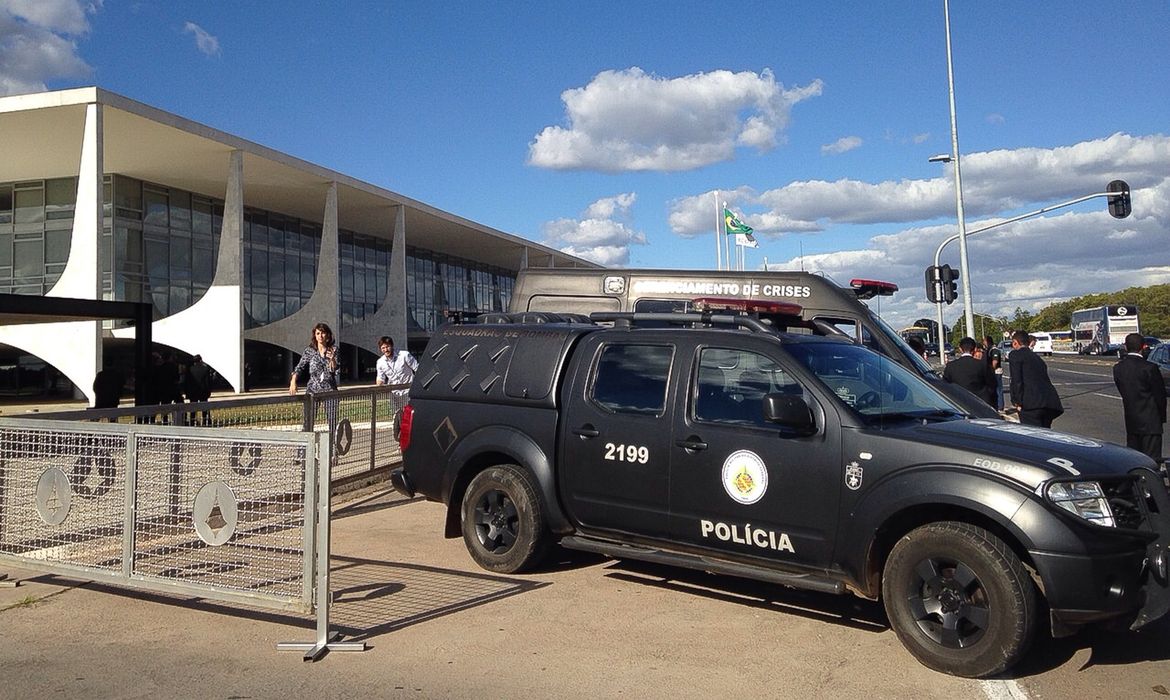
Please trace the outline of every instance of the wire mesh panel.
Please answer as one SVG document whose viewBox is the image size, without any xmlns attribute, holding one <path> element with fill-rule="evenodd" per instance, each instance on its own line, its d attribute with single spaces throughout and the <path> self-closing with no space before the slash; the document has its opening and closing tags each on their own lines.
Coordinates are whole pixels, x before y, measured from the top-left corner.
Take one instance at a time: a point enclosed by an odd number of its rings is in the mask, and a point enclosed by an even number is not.
<svg viewBox="0 0 1170 700">
<path fill-rule="evenodd" d="M 109 409 L 73 411 L 27 416 L 28 420 L 61 420 L 112 423 L 123 425 L 174 425 L 218 429 L 244 429 L 271 432 L 290 432 L 303 431 L 329 435 L 335 458 L 331 477 L 342 480 L 401 462 L 401 455 L 395 434 L 394 418 L 406 403 L 409 383 L 389 386 L 352 387 L 325 394 L 231 399 L 202 403 L 171 404 Z"/>
<path fill-rule="evenodd" d="M 14 555 L 30 561 L 87 569 L 121 570 L 126 476 L 126 436 L 86 430 L 35 429 L 0 426 L 0 554 Z"/>
<path fill-rule="evenodd" d="M 394 431 L 394 416 L 406 402 L 407 397 L 379 388 L 362 391 L 349 391 L 316 395 L 311 397 L 310 415 L 314 433 L 329 432 L 335 461 L 331 467 L 331 479 L 342 479 L 402 461 Z"/>
<path fill-rule="evenodd" d="M 306 495 L 307 451 L 304 443 L 274 442 L 266 439 L 228 440 L 202 436 L 153 434 L 136 434 L 136 462 L 133 565 L 132 574 L 135 578 L 207 586 L 219 591 L 303 601 L 306 610 L 309 605 L 306 554 Z"/>
<path fill-rule="evenodd" d="M 19 566 L 64 573 L 84 573 L 88 578 L 155 590 L 190 592 L 207 598 L 246 602 L 289 610 L 310 611 L 314 602 L 314 558 L 318 549 L 318 452 L 329 446 L 302 431 L 224 430 L 165 425 L 100 424 L 0 418 L 0 559 L 11 559 Z"/>
</svg>

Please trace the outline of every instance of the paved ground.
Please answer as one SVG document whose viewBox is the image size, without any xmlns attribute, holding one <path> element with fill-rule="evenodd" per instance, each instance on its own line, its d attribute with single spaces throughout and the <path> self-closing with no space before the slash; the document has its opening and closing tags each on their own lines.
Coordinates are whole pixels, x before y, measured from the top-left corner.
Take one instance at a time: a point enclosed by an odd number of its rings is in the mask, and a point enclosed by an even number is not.
<svg viewBox="0 0 1170 700">
<path fill-rule="evenodd" d="M 521 577 L 487 575 L 473 565 L 460 541 L 441 538 L 441 506 L 368 490 L 339 507 L 334 529 L 335 628 L 370 645 L 364 653 L 332 653 L 316 664 L 303 663 L 299 654 L 275 651 L 276 642 L 312 640 L 312 620 L 204 601 L 140 593 L 9 569 L 5 572 L 27 580 L 17 589 L 0 589 L 0 697 L 190 697 L 213 698 L 318 697 L 698 698 L 739 697 L 985 697 L 982 684 L 932 673 L 912 660 L 887 628 L 880 606 L 853 599 L 791 591 L 725 578 L 566 553 L 543 572 Z"/>
</svg>

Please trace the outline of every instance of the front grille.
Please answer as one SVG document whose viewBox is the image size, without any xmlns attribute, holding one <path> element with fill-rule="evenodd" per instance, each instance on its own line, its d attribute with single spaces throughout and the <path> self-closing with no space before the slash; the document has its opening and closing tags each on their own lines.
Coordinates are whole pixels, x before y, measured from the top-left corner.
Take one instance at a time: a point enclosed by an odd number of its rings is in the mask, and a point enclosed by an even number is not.
<svg viewBox="0 0 1170 700">
<path fill-rule="evenodd" d="M 1147 512 L 1157 512 L 1157 504 L 1145 492 L 1140 479 L 1132 477 L 1124 477 L 1117 479 L 1103 479 L 1100 483 L 1113 513 L 1117 528 L 1149 531 L 1151 528 L 1146 521 Z"/>
</svg>

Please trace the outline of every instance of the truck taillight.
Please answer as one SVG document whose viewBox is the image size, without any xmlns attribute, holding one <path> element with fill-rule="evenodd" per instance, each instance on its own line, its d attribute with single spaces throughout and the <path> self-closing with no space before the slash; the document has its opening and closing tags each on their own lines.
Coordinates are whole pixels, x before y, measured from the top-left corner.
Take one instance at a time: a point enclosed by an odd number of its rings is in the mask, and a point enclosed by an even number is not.
<svg viewBox="0 0 1170 700">
<path fill-rule="evenodd" d="M 410 443 L 414 410 L 412 405 L 406 404 L 401 411 L 398 422 L 398 439 L 400 451 L 406 451 Z"/>
</svg>

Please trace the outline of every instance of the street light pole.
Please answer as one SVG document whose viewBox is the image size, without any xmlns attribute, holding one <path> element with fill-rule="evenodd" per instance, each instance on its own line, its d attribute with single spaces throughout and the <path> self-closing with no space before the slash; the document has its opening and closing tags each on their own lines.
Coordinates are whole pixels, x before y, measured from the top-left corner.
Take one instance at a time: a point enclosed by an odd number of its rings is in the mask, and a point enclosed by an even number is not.
<svg viewBox="0 0 1170 700">
<path fill-rule="evenodd" d="M 971 296 L 970 268 L 968 262 L 965 219 L 962 192 L 960 158 L 957 130 L 957 126 L 949 13 L 949 0 L 944 0 L 944 8 L 946 31 L 947 62 L 951 127 L 952 152 L 951 156 L 954 166 L 954 177 L 959 240 L 960 244 L 960 275 L 963 293 L 965 326 L 969 336 L 973 331 L 973 308 Z M 943 348 L 940 344 L 940 355 Z"/>
</svg>

